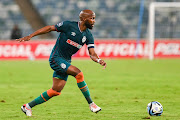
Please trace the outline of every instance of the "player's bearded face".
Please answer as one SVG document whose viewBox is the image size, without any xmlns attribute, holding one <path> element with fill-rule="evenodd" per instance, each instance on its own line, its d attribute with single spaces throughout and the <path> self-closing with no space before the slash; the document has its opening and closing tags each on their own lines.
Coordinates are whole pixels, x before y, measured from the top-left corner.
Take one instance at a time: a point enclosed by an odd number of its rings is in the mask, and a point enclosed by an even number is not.
<svg viewBox="0 0 180 120">
<path fill-rule="evenodd" d="M 90 29 L 94 28 L 93 27 L 93 23 L 92 25 L 87 19 L 85 22 L 85 26 Z"/>
</svg>

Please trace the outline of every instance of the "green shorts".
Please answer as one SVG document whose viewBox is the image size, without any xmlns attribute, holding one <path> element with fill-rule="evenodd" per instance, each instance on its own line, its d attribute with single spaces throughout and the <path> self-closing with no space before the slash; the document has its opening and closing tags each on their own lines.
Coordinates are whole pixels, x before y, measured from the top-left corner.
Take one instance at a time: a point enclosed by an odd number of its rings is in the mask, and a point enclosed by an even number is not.
<svg viewBox="0 0 180 120">
<path fill-rule="evenodd" d="M 66 60 L 60 57 L 56 58 L 54 58 L 49 60 L 51 68 L 54 70 L 53 77 L 59 78 L 64 80 L 67 81 L 68 75 L 66 72 L 69 67 L 71 64 Z"/>
</svg>

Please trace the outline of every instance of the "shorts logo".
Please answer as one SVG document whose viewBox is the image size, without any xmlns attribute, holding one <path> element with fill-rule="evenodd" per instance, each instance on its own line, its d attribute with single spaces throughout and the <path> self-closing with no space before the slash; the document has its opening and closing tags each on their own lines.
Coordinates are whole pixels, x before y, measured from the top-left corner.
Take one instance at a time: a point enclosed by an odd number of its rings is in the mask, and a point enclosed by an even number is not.
<svg viewBox="0 0 180 120">
<path fill-rule="evenodd" d="M 86 40 L 86 36 L 83 36 L 82 41 L 83 44 Z"/>
<path fill-rule="evenodd" d="M 66 41 L 66 42 L 71 45 L 79 49 L 83 46 L 69 39 Z"/>
<path fill-rule="evenodd" d="M 66 64 L 62 63 L 61 62 L 61 66 L 64 70 L 66 68 Z"/>
</svg>

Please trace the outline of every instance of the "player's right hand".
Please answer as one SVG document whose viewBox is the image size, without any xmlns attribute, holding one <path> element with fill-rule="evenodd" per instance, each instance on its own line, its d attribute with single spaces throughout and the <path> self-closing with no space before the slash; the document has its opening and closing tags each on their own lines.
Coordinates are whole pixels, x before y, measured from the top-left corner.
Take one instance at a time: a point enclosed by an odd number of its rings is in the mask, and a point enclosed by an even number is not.
<svg viewBox="0 0 180 120">
<path fill-rule="evenodd" d="M 31 36 L 25 36 L 25 37 L 17 39 L 15 40 L 20 42 L 29 41 L 31 38 Z"/>
<path fill-rule="evenodd" d="M 105 67 L 102 69 L 105 69 L 107 64 L 106 63 L 104 60 L 100 60 L 99 63 L 100 64 L 103 66 Z"/>
</svg>

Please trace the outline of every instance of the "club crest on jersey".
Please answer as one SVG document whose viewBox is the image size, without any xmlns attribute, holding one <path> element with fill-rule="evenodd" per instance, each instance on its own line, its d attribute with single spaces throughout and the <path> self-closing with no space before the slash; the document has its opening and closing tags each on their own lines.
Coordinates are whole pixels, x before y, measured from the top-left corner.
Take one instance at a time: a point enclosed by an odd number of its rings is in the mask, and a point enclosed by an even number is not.
<svg viewBox="0 0 180 120">
<path fill-rule="evenodd" d="M 77 34 L 75 32 L 71 32 L 71 35 L 74 36 Z"/>
<path fill-rule="evenodd" d="M 86 36 L 83 36 L 82 41 L 83 44 L 86 40 Z"/>
<path fill-rule="evenodd" d="M 56 25 L 59 27 L 63 25 L 63 22 L 59 23 Z"/>
<path fill-rule="evenodd" d="M 71 45 L 79 49 L 83 46 L 69 39 L 66 41 L 66 42 Z"/>
</svg>

